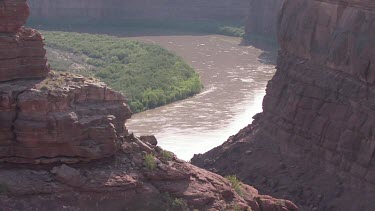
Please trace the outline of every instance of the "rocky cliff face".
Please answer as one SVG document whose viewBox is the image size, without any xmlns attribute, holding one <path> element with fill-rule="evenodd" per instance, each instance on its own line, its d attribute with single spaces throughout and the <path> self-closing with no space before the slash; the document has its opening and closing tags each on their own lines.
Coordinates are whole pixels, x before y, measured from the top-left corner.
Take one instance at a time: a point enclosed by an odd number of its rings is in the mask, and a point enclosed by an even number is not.
<svg viewBox="0 0 375 211">
<path fill-rule="evenodd" d="M 10 80 L 24 78 L 36 78 L 45 77 L 48 71 L 45 56 L 45 51 L 43 48 L 43 42 L 40 34 L 34 30 L 28 29 L 22 27 L 26 20 L 29 14 L 28 4 L 24 1 L 8 1 L 2 0 L 0 4 L 0 60 L 2 64 L 0 67 L 0 82 Z"/>
<path fill-rule="evenodd" d="M 245 24 L 246 37 L 250 40 L 255 37 L 270 40 L 276 42 L 277 28 L 278 15 L 285 0 L 250 0 L 249 10 Z"/>
<path fill-rule="evenodd" d="M 290 201 L 277 199 L 264 195 L 260 195 L 256 189 L 245 184 L 231 185 L 229 181 L 218 175 L 199 168 L 178 159 L 174 155 L 159 148 L 155 137 L 144 137 L 140 139 L 126 132 L 125 121 L 132 116 L 122 95 L 113 91 L 104 84 L 92 78 L 84 78 L 74 74 L 48 72 L 43 46 L 42 37 L 37 31 L 21 27 L 28 15 L 28 6 L 25 0 L 0 0 L 0 46 L 6 46 L 1 49 L 0 68 L 0 210 L 162 210 L 185 210 L 189 209 L 208 210 L 243 210 L 268 211 L 279 210 L 292 211 L 298 208 Z"/>
<path fill-rule="evenodd" d="M 68 162 L 75 162 L 96 159 L 113 155 L 120 147 L 123 138 L 126 133 L 124 126 L 125 120 L 130 118 L 130 111 L 125 104 L 125 100 L 120 94 L 113 91 L 100 82 L 93 80 L 86 80 L 79 76 L 51 74 L 47 77 L 49 71 L 47 65 L 42 35 L 35 30 L 22 27 L 29 15 L 29 8 L 26 1 L 17 1 L 5 0 L 0 2 L 0 49 L 0 116 L 1 120 L 0 127 L 0 161 L 20 163 L 45 163 L 61 161 Z"/>
<path fill-rule="evenodd" d="M 374 161 L 375 140 L 374 136 L 375 114 L 374 106 L 375 36 L 375 3 L 367 0 L 351 1 L 286 0 L 281 12 L 278 33 L 280 48 L 276 74 L 267 87 L 267 93 L 263 102 L 263 113 L 255 117 L 254 123 L 229 139 L 226 143 L 204 155 L 196 156 L 192 163 L 214 170 L 223 174 L 236 174 L 246 181 L 255 183 L 257 188 L 277 196 L 287 196 L 299 203 L 304 210 L 372 210 L 374 206 L 371 198 L 375 196 Z"/>
<path fill-rule="evenodd" d="M 70 22 L 88 21 L 92 20 L 99 21 L 111 21 L 115 20 L 117 22 L 127 20 L 205 20 L 244 20 L 248 9 L 248 0 L 176 0 L 172 1 L 168 0 L 156 0 L 152 1 L 146 0 L 111 0 L 109 1 L 99 0 L 30 0 L 30 5 L 32 9 L 32 18 L 42 20 L 47 18 L 51 21 L 62 21 L 61 17 Z"/>
</svg>

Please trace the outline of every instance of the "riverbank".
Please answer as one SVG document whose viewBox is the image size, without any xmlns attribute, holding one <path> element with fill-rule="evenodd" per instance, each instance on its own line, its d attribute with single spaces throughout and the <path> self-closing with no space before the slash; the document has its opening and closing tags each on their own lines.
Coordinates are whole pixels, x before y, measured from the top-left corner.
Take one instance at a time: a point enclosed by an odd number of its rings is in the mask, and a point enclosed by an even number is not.
<svg viewBox="0 0 375 211">
<path fill-rule="evenodd" d="M 258 42 L 254 45 L 244 45 L 241 38 L 210 34 L 173 32 L 151 31 L 149 34 L 145 32 L 125 31 L 120 28 L 113 28 L 109 31 L 101 28 L 83 27 L 78 29 L 73 27 L 71 30 L 88 33 L 108 34 L 129 39 L 158 45 L 170 51 L 179 56 L 199 73 L 204 87 L 201 93 L 193 97 L 180 101 L 136 114 L 127 122 L 128 130 L 138 135 L 154 134 L 158 139 L 159 145 L 168 150 L 172 151 L 184 160 L 189 160 L 194 154 L 203 153 L 221 144 L 230 136 L 234 134 L 251 122 L 251 117 L 262 110 L 262 102 L 267 82 L 271 79 L 275 71 L 277 48 L 269 43 Z"/>
<path fill-rule="evenodd" d="M 73 23 L 61 21 L 59 22 L 46 20 L 42 21 L 41 20 L 35 21 L 32 20 L 28 22 L 29 26 L 42 30 L 49 31 L 76 31 L 82 28 L 104 31 L 120 31 L 127 32 L 129 36 L 144 34 L 151 35 L 149 34 L 158 35 L 187 34 L 195 33 L 193 34 L 215 34 L 238 37 L 245 37 L 245 32 L 244 23 L 240 21 L 239 22 L 229 21 L 159 21 L 155 20 L 143 21 L 136 21 L 108 22 L 101 22 L 97 21 L 93 22 L 83 22 L 81 23 L 77 22 Z"/>
<path fill-rule="evenodd" d="M 130 107 L 134 112 L 138 112 L 153 108 L 192 96 L 200 92 L 202 87 L 199 75 L 195 72 L 193 68 L 183 61 L 183 59 L 164 49 L 156 45 L 139 42 L 113 36 L 66 32 L 55 32 L 43 31 L 48 52 L 47 56 L 53 69 L 59 71 L 66 71 L 99 78 L 106 83 L 112 88 L 122 93 L 128 98 Z"/>
<path fill-rule="evenodd" d="M 221 144 L 230 136 L 236 133 L 251 122 L 251 117 L 262 111 L 262 102 L 267 82 L 271 79 L 275 71 L 276 48 L 271 48 L 266 44 L 258 43 L 257 47 L 242 45 L 240 38 L 217 35 L 196 35 L 170 35 L 160 36 L 145 35 L 137 37 L 131 37 L 130 39 L 157 44 L 177 54 L 197 70 L 205 87 L 201 93 L 193 97 L 134 115 L 127 123 L 129 131 L 139 135 L 150 134 L 155 134 L 158 139 L 160 146 L 175 153 L 184 160 L 189 160 L 194 154 L 203 153 Z"/>
</svg>

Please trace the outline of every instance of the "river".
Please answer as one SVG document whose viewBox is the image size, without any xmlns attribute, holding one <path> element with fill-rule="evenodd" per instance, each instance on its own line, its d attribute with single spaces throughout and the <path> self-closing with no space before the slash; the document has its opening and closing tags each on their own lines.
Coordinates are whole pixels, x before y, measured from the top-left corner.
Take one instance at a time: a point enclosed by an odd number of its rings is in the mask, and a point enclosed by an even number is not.
<svg viewBox="0 0 375 211">
<path fill-rule="evenodd" d="M 163 148 L 173 152 L 181 159 L 190 160 L 194 154 L 203 153 L 223 143 L 230 136 L 235 134 L 241 129 L 252 122 L 252 116 L 262 111 L 262 100 L 265 94 L 265 88 L 267 83 L 272 77 L 275 72 L 274 62 L 275 58 L 274 54 L 268 55 L 264 51 L 254 47 L 240 45 L 240 38 L 217 35 L 163 35 L 161 36 L 148 36 L 132 37 L 131 39 L 157 44 L 179 55 L 199 72 L 204 86 L 203 92 L 193 97 L 157 108 L 133 115 L 126 125 L 129 130 L 137 135 L 145 135 L 154 134 L 158 140 L 159 145 Z"/>
</svg>

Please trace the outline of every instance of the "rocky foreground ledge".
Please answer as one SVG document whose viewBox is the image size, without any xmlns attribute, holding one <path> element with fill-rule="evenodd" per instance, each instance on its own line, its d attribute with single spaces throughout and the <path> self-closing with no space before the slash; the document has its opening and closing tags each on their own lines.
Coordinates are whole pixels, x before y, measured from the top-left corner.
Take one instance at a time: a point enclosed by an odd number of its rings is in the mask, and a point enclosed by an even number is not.
<svg viewBox="0 0 375 211">
<path fill-rule="evenodd" d="M 111 158 L 103 159 L 94 162 L 77 164 L 35 165 L 37 166 L 6 164 L 0 165 L 0 210 L 7 210 L 194 210 L 252 210 L 256 211 L 297 210 L 296 206 L 289 201 L 276 199 L 269 196 L 260 195 L 257 190 L 250 186 L 242 184 L 236 190 L 228 180 L 218 175 L 199 168 L 178 159 L 172 154 L 130 135 L 117 154 Z"/>
</svg>

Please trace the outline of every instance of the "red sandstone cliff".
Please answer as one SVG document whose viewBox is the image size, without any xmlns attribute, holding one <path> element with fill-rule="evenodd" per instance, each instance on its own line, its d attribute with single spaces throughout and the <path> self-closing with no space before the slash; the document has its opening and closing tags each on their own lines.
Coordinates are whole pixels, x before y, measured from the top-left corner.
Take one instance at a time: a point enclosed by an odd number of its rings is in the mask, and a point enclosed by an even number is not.
<svg viewBox="0 0 375 211">
<path fill-rule="evenodd" d="M 248 9 L 248 0 L 176 0 L 172 1 L 168 0 L 105 0 L 30 0 L 31 11 L 33 19 L 42 20 L 47 19 L 51 21 L 68 21 L 71 23 L 82 21 L 108 21 L 115 20 L 117 23 L 126 20 L 147 20 L 151 21 L 158 20 L 163 20 L 167 21 L 174 20 L 244 20 Z"/>
<path fill-rule="evenodd" d="M 255 37 L 256 38 L 271 40 L 273 41 L 276 40 L 277 28 L 278 15 L 280 11 L 283 4 L 284 0 L 250 0 L 249 10 L 245 24 L 246 38 L 250 40 Z"/>
<path fill-rule="evenodd" d="M 280 15 L 278 36 L 280 47 L 276 76 L 267 85 L 267 93 L 263 102 L 263 113 L 256 116 L 253 124 L 245 128 L 221 146 L 193 159 L 193 163 L 223 174 L 236 174 L 245 181 L 254 184 L 259 189 L 273 195 L 288 197 L 296 202 L 305 210 L 354 210 L 374 210 L 375 182 L 375 139 L 374 135 L 375 117 L 375 91 L 374 87 L 375 73 L 375 5 L 373 0 L 324 0 L 286 0 Z"/>
<path fill-rule="evenodd" d="M 42 37 L 37 31 L 21 27 L 28 15 L 28 6 L 25 0 L 0 0 L 0 84 L 0 210 L 114 210 L 217 210 L 292 211 L 298 209 L 292 202 L 261 195 L 251 186 L 241 184 L 235 190 L 227 179 L 180 160 L 156 146 L 157 142 L 151 137 L 138 138 L 128 134 L 124 125 L 131 114 L 122 95 L 113 91 L 104 84 L 94 79 L 66 73 L 50 73 L 47 67 L 43 46 Z"/>
<path fill-rule="evenodd" d="M 116 150 L 120 148 L 121 140 L 126 134 L 123 126 L 126 119 L 130 118 L 130 111 L 125 104 L 124 98 L 120 95 L 99 82 L 94 80 L 86 80 L 78 76 L 66 75 L 51 75 L 47 76 L 49 71 L 47 65 L 43 41 L 41 34 L 35 30 L 22 27 L 29 15 L 29 9 L 26 1 L 19 0 L 15 1 L 5 0 L 0 2 L 0 63 L 0 116 L 1 120 L 0 127 L 0 161 L 5 161 L 19 163 L 45 163 L 61 161 L 68 162 L 73 162 L 96 159 L 113 155 Z"/>
</svg>

